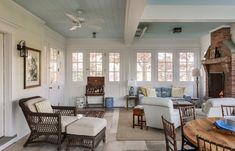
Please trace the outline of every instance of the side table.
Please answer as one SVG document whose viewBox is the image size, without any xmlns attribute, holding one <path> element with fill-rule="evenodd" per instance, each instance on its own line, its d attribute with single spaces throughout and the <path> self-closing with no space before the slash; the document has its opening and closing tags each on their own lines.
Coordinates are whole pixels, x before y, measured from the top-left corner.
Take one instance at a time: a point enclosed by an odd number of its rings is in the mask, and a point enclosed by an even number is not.
<svg viewBox="0 0 235 151">
<path fill-rule="evenodd" d="M 199 98 L 195 97 L 191 97 L 192 104 L 196 107 L 200 107 L 200 102 Z"/>
<path fill-rule="evenodd" d="M 134 106 L 138 105 L 137 104 L 138 98 L 135 94 L 134 96 L 127 95 L 126 98 L 126 107 L 128 111 L 128 104 L 129 100 L 134 100 L 135 105 Z"/>
<path fill-rule="evenodd" d="M 140 126 L 141 129 L 143 129 L 143 124 L 147 125 L 146 124 L 146 121 L 142 118 L 144 118 L 144 109 L 142 108 L 134 108 L 133 111 L 133 128 L 135 128 L 135 126 Z M 137 124 L 135 121 L 135 117 L 137 117 Z"/>
</svg>

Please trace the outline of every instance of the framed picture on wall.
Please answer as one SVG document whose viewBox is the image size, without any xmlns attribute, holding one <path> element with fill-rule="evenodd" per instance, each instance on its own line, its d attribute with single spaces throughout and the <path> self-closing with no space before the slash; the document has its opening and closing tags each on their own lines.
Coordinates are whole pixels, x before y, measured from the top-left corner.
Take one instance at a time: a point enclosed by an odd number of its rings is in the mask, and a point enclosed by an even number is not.
<svg viewBox="0 0 235 151">
<path fill-rule="evenodd" d="M 28 51 L 28 56 L 24 58 L 24 89 L 35 87 L 37 87 L 41 85 L 41 51 L 36 49 L 30 48 L 27 47 Z"/>
</svg>

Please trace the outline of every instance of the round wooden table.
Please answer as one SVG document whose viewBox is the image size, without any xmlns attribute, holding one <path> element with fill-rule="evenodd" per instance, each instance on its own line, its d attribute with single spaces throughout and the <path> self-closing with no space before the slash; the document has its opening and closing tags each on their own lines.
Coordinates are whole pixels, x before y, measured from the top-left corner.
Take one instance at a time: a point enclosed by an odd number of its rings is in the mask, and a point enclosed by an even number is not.
<svg viewBox="0 0 235 151">
<path fill-rule="evenodd" d="M 198 119 L 187 122 L 185 126 L 183 128 L 185 137 L 193 144 L 196 146 L 197 146 L 197 141 L 196 136 L 199 135 L 203 138 L 225 145 L 230 147 L 235 148 L 235 134 L 229 134 L 225 132 L 219 130 L 212 124 L 217 120 L 221 118 L 201 118 L 203 119 Z"/>
</svg>

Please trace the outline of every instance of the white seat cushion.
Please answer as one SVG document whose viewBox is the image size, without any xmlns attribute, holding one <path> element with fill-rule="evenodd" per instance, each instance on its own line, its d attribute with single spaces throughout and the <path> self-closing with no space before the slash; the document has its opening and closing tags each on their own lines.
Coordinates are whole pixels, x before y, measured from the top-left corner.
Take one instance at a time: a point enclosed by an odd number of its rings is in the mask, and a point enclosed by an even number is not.
<svg viewBox="0 0 235 151">
<path fill-rule="evenodd" d="M 211 104 L 212 107 L 220 107 L 222 105 L 235 105 L 235 98 L 227 98 L 223 97 L 225 98 L 215 98 L 209 99 L 208 98 L 207 103 Z"/>
<path fill-rule="evenodd" d="M 67 126 L 73 122 L 77 120 L 78 120 L 77 116 L 61 116 L 61 120 L 62 132 L 65 132 L 66 125 Z"/>
<path fill-rule="evenodd" d="M 79 135 L 92 136 L 96 136 L 103 128 L 107 126 L 107 121 L 105 119 L 92 117 L 82 117 L 82 118 L 68 125 L 66 129 L 66 133 L 68 134 Z"/>
<path fill-rule="evenodd" d="M 42 97 L 39 98 L 31 99 L 25 102 L 24 101 L 25 106 L 27 106 L 31 112 L 37 112 L 37 110 L 35 104 L 36 103 L 40 102 L 45 100 L 45 98 L 40 98 Z"/>
<path fill-rule="evenodd" d="M 35 103 L 36 108 L 39 113 L 53 113 L 53 110 L 49 101 L 43 101 Z"/>
</svg>

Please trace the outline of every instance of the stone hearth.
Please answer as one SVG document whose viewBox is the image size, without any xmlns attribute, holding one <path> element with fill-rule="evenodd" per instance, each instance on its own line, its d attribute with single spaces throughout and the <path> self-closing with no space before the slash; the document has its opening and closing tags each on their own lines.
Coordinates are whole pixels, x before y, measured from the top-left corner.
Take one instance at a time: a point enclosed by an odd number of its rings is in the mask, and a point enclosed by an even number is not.
<svg viewBox="0 0 235 151">
<path fill-rule="evenodd" d="M 228 41 L 233 44 L 233 42 L 231 42 L 231 39 L 230 28 L 222 28 L 220 29 L 215 31 L 211 33 L 211 44 L 208 49 L 204 57 L 205 58 L 202 62 L 204 68 L 206 73 L 205 75 L 206 77 L 206 97 L 216 97 L 214 96 L 216 95 L 212 96 L 209 95 L 209 91 L 216 91 L 214 90 L 209 90 L 211 89 L 215 89 L 215 87 L 210 87 L 209 84 L 209 77 L 210 73 L 223 73 L 224 75 L 222 83 L 223 83 L 223 95 L 226 97 L 235 97 L 235 54 L 234 49 L 231 49 L 231 47 L 225 44 L 225 41 Z M 217 81 L 211 81 L 215 83 L 216 85 Z M 219 97 L 219 94 L 216 96 Z"/>
</svg>

